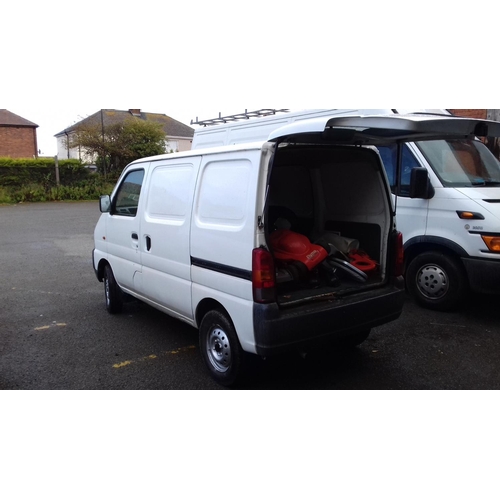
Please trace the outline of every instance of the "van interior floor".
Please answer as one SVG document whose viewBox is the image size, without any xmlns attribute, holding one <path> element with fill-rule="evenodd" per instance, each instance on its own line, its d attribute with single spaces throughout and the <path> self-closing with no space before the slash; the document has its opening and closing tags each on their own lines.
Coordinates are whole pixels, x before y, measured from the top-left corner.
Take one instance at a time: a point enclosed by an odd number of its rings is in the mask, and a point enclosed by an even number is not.
<svg viewBox="0 0 500 500">
<path fill-rule="evenodd" d="M 334 300 L 362 290 L 366 290 L 381 283 L 381 279 L 380 275 L 376 274 L 370 277 L 364 282 L 359 282 L 352 280 L 339 280 L 339 283 L 335 286 L 312 280 L 308 283 L 287 283 L 279 285 L 278 290 L 278 302 L 281 306 L 294 305 L 311 301 Z"/>
</svg>

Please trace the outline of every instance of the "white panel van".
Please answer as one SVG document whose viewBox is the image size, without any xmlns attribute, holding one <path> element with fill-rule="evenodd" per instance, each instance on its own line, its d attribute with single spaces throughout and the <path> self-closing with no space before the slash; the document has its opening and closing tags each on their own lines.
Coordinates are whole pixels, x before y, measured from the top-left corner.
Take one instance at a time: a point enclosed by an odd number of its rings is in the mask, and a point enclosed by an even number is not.
<svg viewBox="0 0 500 500">
<path fill-rule="evenodd" d="M 450 310 L 460 305 L 467 296 L 469 291 L 500 294 L 500 163 L 475 135 L 445 137 L 432 141 L 406 142 L 399 151 L 397 143 L 377 144 L 386 170 L 397 211 L 397 224 L 404 237 L 405 273 L 408 290 L 421 306 L 438 310 Z M 222 125 L 201 127 L 194 132 L 193 149 L 215 141 L 219 144 L 234 144 L 257 139 L 267 139 L 271 130 L 306 119 L 350 115 L 366 116 L 384 114 L 451 115 L 447 110 L 433 109 L 420 110 L 382 109 L 334 109 L 301 111 L 240 122 L 229 122 Z M 416 168 L 424 168 L 427 172 L 431 188 L 422 198 L 410 192 L 411 171 Z M 495 125 L 485 123 L 474 131 L 477 136 L 495 136 Z"/>
<path fill-rule="evenodd" d="M 224 386 L 236 383 L 243 371 L 247 354 L 266 356 L 291 349 L 304 350 L 323 344 L 356 345 L 367 339 L 371 328 L 399 318 L 404 303 L 403 256 L 402 235 L 396 229 L 394 208 L 386 173 L 376 146 L 409 141 L 471 136 L 486 122 L 448 118 L 380 116 L 376 122 L 367 119 L 323 118 L 292 123 L 271 133 L 268 141 L 204 149 L 137 160 L 125 168 L 112 194 L 100 198 L 101 217 L 96 225 L 93 263 L 97 278 L 103 282 L 108 312 L 119 313 L 128 294 L 198 328 L 201 354 L 212 377 Z M 426 172 L 415 168 L 409 186 L 413 194 L 423 198 L 432 191 Z"/>
</svg>

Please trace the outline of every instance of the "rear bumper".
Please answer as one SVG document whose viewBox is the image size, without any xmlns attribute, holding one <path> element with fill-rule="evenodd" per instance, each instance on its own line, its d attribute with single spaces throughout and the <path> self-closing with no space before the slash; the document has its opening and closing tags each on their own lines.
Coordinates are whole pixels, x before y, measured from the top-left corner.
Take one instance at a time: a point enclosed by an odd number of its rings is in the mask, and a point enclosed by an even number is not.
<svg viewBox="0 0 500 500">
<path fill-rule="evenodd" d="M 500 293 L 500 260 L 462 258 L 462 261 L 465 266 L 471 290 L 475 292 L 495 294 Z"/>
<path fill-rule="evenodd" d="M 404 283 L 402 277 L 396 284 L 385 288 L 368 291 L 331 301 L 305 305 L 288 309 L 281 309 L 275 304 L 254 304 L 253 314 L 256 350 L 258 355 L 269 355 L 294 349 L 303 349 L 341 340 L 358 333 L 397 319 L 401 314 L 405 298 Z"/>
</svg>

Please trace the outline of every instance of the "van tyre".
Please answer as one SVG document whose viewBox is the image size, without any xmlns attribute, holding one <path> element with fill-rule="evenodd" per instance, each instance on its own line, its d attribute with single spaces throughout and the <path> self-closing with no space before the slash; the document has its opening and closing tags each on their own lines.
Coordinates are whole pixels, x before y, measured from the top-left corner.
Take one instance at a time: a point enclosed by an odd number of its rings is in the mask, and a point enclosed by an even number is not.
<svg viewBox="0 0 500 500">
<path fill-rule="evenodd" d="M 241 380 L 244 369 L 244 362 L 245 354 L 241 347 L 233 325 L 227 315 L 217 309 L 209 312 L 204 316 L 199 329 L 199 340 L 202 357 L 213 379 L 220 384 L 227 387 L 237 385 L 235 384 Z"/>
<path fill-rule="evenodd" d="M 107 311 L 111 314 L 116 314 L 121 312 L 123 307 L 123 293 L 120 288 L 116 281 L 113 273 L 110 266 L 106 265 L 104 269 L 103 277 L 106 307 Z"/>
<path fill-rule="evenodd" d="M 454 309 L 463 301 L 468 289 L 468 284 L 465 272 L 460 261 L 456 257 L 437 251 L 428 251 L 417 256 L 409 263 L 406 273 L 406 279 L 408 291 L 421 306 L 434 310 L 447 311 Z"/>
</svg>

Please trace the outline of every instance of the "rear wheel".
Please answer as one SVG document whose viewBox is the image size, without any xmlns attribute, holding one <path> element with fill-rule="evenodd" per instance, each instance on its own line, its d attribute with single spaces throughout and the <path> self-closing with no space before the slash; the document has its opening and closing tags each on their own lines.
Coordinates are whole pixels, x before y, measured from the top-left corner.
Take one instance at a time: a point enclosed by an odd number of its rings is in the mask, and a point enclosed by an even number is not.
<svg viewBox="0 0 500 500">
<path fill-rule="evenodd" d="M 245 354 L 241 347 L 233 325 L 227 315 L 217 309 L 209 312 L 204 316 L 200 326 L 199 335 L 200 348 L 203 359 L 213 379 L 222 385 L 227 386 L 235 385 L 240 379 L 243 371 Z"/>
<path fill-rule="evenodd" d="M 123 302 L 123 294 L 119 286 L 116 281 L 110 266 L 106 265 L 104 269 L 104 275 L 103 277 L 104 287 L 106 308 L 109 313 L 114 314 L 122 312 Z"/>
<path fill-rule="evenodd" d="M 436 251 L 429 251 L 419 255 L 410 262 L 406 272 L 408 290 L 418 303 L 424 307 L 431 309 L 444 311 L 456 308 L 462 301 L 466 294 L 468 286 L 465 272 L 459 260 L 451 255 Z"/>
</svg>

